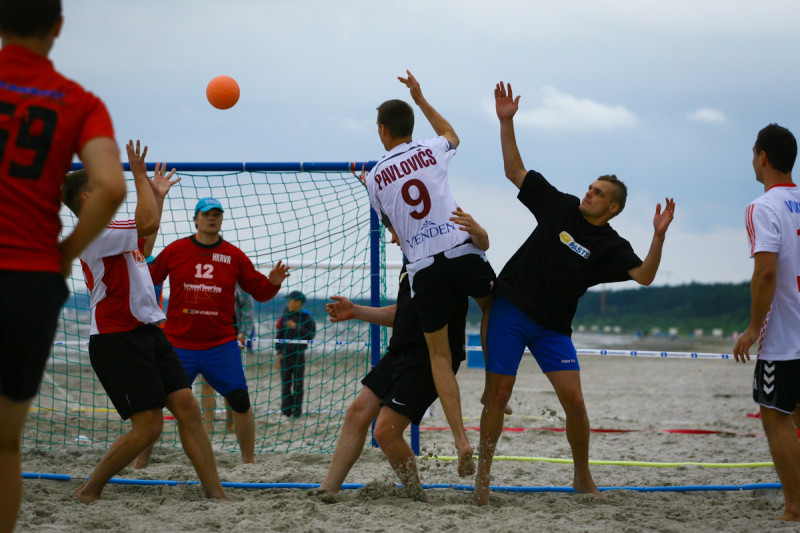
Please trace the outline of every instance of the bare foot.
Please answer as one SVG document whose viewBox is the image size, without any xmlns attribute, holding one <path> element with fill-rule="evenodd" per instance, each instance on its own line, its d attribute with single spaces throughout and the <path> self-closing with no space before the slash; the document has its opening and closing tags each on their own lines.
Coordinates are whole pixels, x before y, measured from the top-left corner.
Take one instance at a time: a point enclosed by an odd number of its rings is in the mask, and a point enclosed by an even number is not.
<svg viewBox="0 0 800 533">
<path fill-rule="evenodd" d="M 146 468 L 149 464 L 150 459 L 149 457 L 145 458 L 140 455 L 141 456 L 138 456 L 134 463 L 132 467 L 133 469 L 138 470 Z"/>
<path fill-rule="evenodd" d="M 580 480 L 576 477 L 573 481 L 573 488 L 577 491 L 581 493 L 587 494 L 591 494 L 600 497 L 605 497 L 599 490 L 593 480 L 590 478 L 587 480 Z"/>
<path fill-rule="evenodd" d="M 85 487 L 89 481 L 87 480 L 82 483 L 73 493 L 73 497 L 80 502 L 88 505 L 100 499 L 100 494 L 91 494 L 85 491 Z"/>
<path fill-rule="evenodd" d="M 782 521 L 800 522 L 800 515 L 786 511 L 784 511 L 784 512 L 781 516 L 777 518 L 777 520 Z"/>
<path fill-rule="evenodd" d="M 473 455 L 473 450 L 471 446 L 467 445 L 462 449 L 458 451 L 458 475 L 462 477 L 472 476 L 475 472 L 475 463 Z"/>
<path fill-rule="evenodd" d="M 220 486 L 211 490 L 205 490 L 205 494 L 206 498 L 210 499 L 214 499 L 227 500 L 229 499 L 223 487 Z"/>
<path fill-rule="evenodd" d="M 473 500 L 475 504 L 482 507 L 488 505 L 489 501 L 490 488 L 488 483 L 484 484 L 476 483 L 475 488 L 473 494 Z"/>
<path fill-rule="evenodd" d="M 337 490 L 336 492 L 324 488 L 321 486 L 318 488 L 311 489 L 306 493 L 310 496 L 318 498 L 324 503 L 338 503 L 342 501 L 342 497 Z"/>
<path fill-rule="evenodd" d="M 423 488 L 421 485 L 416 484 L 405 487 L 406 492 L 409 498 L 416 501 L 425 502 L 429 502 Z"/>
</svg>

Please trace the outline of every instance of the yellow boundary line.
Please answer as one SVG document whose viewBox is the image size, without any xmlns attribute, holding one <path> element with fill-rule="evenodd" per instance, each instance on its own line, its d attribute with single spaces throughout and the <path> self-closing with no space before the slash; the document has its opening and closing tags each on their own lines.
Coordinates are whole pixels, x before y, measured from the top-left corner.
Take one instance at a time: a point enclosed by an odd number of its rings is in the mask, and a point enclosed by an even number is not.
<svg viewBox="0 0 800 533">
<path fill-rule="evenodd" d="M 774 462 L 730 463 L 683 462 L 656 462 L 634 461 L 626 461 L 590 460 L 589 464 L 594 465 L 634 466 L 666 468 L 668 467 L 695 466 L 711 468 L 747 468 L 774 467 Z M 572 459 L 549 458 L 543 457 L 505 456 L 495 456 L 494 460 L 499 461 L 538 462 L 544 462 L 562 464 L 573 464 Z M 455 456 L 447 456 L 425 455 L 419 457 L 422 459 L 450 461 L 454 461 L 459 458 Z"/>
</svg>

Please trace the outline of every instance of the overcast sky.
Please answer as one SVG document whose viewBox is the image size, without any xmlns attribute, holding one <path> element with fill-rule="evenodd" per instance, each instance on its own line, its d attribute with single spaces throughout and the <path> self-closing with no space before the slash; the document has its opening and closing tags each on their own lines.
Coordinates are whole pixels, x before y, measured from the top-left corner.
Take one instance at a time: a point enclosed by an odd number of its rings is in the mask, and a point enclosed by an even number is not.
<svg viewBox="0 0 800 533">
<path fill-rule="evenodd" d="M 65 26 L 50 56 L 58 69 L 101 97 L 111 112 L 120 148 L 128 138 L 140 138 L 150 146 L 149 161 L 358 161 L 378 159 L 384 152 L 376 134 L 375 107 L 391 97 L 411 101 L 406 88 L 395 79 L 408 68 L 416 75 L 428 100 L 454 127 L 462 142 L 450 167 L 450 182 L 458 202 L 488 229 L 492 243 L 488 256 L 498 272 L 536 225 L 532 216 L 516 199 L 516 189 L 504 178 L 492 89 L 499 80 L 508 81 L 522 98 L 516 122 L 518 142 L 526 168 L 538 170 L 561 190 L 580 196 L 597 175 L 614 173 L 629 185 L 627 209 L 612 224 L 643 258 L 650 246 L 654 205 L 668 195 L 676 199 L 676 218 L 669 232 L 657 284 L 746 281 L 752 273 L 743 221 L 745 205 L 764 190 L 753 178 L 751 149 L 758 129 L 774 121 L 800 134 L 800 23 L 800 9 L 795 1 L 643 1 L 412 1 L 398 2 L 346 1 L 332 2 L 241 0 L 65 0 Z M 234 77 L 242 88 L 240 102 L 227 112 L 212 108 L 205 99 L 206 82 L 221 73 Z M 434 135 L 421 113 L 417 112 L 416 139 Z"/>
</svg>

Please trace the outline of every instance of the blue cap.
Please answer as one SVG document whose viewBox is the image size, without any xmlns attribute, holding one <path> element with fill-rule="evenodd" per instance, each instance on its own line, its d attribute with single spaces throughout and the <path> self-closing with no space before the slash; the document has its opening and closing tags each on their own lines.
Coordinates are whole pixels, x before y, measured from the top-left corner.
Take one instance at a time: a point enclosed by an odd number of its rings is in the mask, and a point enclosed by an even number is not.
<svg viewBox="0 0 800 533">
<path fill-rule="evenodd" d="M 289 300 L 299 300 L 304 303 L 306 301 L 306 297 L 302 292 L 298 290 L 294 290 L 289 293 L 286 299 Z"/>
<path fill-rule="evenodd" d="M 221 204 L 217 199 L 211 197 L 207 197 L 199 200 L 195 208 L 195 215 L 200 211 L 207 212 L 212 209 L 218 209 L 224 212 L 224 210 Z"/>
</svg>

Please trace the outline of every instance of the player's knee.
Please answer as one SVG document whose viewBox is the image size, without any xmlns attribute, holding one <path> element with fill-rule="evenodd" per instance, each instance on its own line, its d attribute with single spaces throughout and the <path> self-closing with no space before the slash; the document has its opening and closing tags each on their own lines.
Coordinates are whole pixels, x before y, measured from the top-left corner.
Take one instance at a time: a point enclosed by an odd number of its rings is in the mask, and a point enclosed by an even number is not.
<svg viewBox="0 0 800 533">
<path fill-rule="evenodd" d="M 389 423 L 379 420 L 376 424 L 374 430 L 373 435 L 378 444 L 382 448 L 392 443 L 397 441 L 397 439 L 402 439 L 402 430 Z"/>
<path fill-rule="evenodd" d="M 225 398 L 233 411 L 241 414 L 246 412 L 251 408 L 251 404 L 248 392 L 246 389 L 237 389 L 225 396 Z"/>
<path fill-rule="evenodd" d="M 352 424 L 359 426 L 368 426 L 376 416 L 375 411 L 366 401 L 360 401 L 360 397 L 357 397 L 355 401 L 349 406 L 345 414 L 345 423 Z"/>
<path fill-rule="evenodd" d="M 163 416 L 160 409 L 138 413 L 132 416 L 133 427 L 131 431 L 135 437 L 139 439 L 143 445 L 149 445 L 154 443 L 161 436 L 163 425 Z"/>
<path fill-rule="evenodd" d="M 581 393 L 573 394 L 563 397 L 561 403 L 567 416 L 578 416 L 582 417 L 587 415 L 584 399 Z"/>
<path fill-rule="evenodd" d="M 154 424 L 146 427 L 142 435 L 142 439 L 148 446 L 156 442 L 160 437 L 162 433 L 163 424 Z"/>
<path fill-rule="evenodd" d="M 181 389 L 170 394 L 167 398 L 167 407 L 179 421 L 186 421 L 194 417 L 200 416 L 200 410 L 199 403 L 189 388 Z"/>
<path fill-rule="evenodd" d="M 504 388 L 495 390 L 493 395 L 489 399 L 490 404 L 498 409 L 504 409 L 510 400 L 511 396 L 511 391 Z"/>
</svg>

